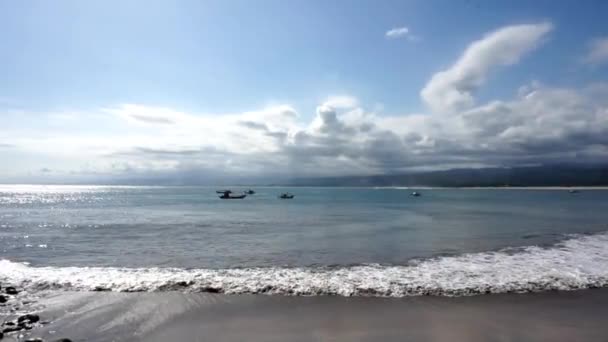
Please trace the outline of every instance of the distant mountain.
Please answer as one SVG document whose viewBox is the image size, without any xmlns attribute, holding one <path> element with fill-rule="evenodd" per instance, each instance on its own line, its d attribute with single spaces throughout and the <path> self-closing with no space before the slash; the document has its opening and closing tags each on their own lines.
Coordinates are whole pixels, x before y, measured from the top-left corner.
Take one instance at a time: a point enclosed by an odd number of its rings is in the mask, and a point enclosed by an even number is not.
<svg viewBox="0 0 608 342">
<path fill-rule="evenodd" d="M 52 184 L 88 184 L 111 185 L 194 185 L 217 186 L 250 186 L 261 185 L 284 186 L 410 186 L 461 187 L 550 186 L 608 186 L 608 164 L 604 165 L 559 165 L 528 167 L 502 168 L 455 169 L 441 171 L 417 172 L 398 174 L 352 176 L 312 177 L 291 178 L 277 175 L 267 175 L 254 178 L 211 176 L 195 172 L 183 173 L 178 175 L 164 174 L 144 174 L 126 175 L 122 177 L 114 176 L 95 176 L 76 178 L 71 178 L 69 182 L 64 178 L 54 178 L 50 176 L 39 179 L 35 182 L 20 180 L 15 181 L 0 180 L 7 184 L 13 183 Z"/>
<path fill-rule="evenodd" d="M 608 186 L 608 165 L 597 166 L 563 165 L 505 168 L 455 169 L 440 171 L 385 175 L 334 177 L 293 179 L 287 184 L 294 186 L 426 186 L 449 187 L 490 187 L 513 186 Z"/>
</svg>

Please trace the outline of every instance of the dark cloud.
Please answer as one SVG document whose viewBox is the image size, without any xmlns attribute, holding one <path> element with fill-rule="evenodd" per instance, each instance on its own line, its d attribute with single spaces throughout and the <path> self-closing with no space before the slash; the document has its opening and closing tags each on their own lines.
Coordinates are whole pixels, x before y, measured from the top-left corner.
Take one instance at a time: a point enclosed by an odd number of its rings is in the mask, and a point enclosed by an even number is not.
<svg viewBox="0 0 608 342">
<path fill-rule="evenodd" d="M 329 106 L 324 105 L 317 108 L 317 128 L 318 132 L 326 134 L 350 134 L 354 133 L 354 128 L 347 125 L 340 120 L 337 113 L 335 109 Z"/>
<path fill-rule="evenodd" d="M 238 123 L 242 126 L 252 129 L 257 130 L 268 131 L 268 128 L 266 124 L 252 121 L 241 121 Z"/>
<path fill-rule="evenodd" d="M 123 158 L 127 165 L 116 169 L 124 169 L 128 175 L 169 163 L 162 173 L 164 178 L 172 174 L 181 180 L 196 179 L 197 172 L 213 179 L 225 178 L 229 179 L 265 177 L 272 179 L 296 177 L 402 173 L 414 170 L 433 170 L 464 167 L 522 166 L 574 162 L 594 163 L 608 158 L 608 110 L 604 103 L 582 91 L 546 88 L 535 86 L 532 92 L 509 101 L 496 101 L 448 116 L 438 115 L 427 115 L 415 117 L 385 118 L 375 116 L 356 109 L 340 112 L 329 106 L 320 106 L 311 125 L 298 129 L 269 129 L 277 126 L 275 121 L 242 120 L 234 123 L 244 129 L 240 135 L 235 128 L 234 146 L 227 144 L 225 148 L 202 146 L 198 148 L 161 148 L 139 147 L 109 156 L 115 158 Z M 593 93 L 596 97 L 600 88 L 596 87 Z M 273 139 L 261 141 L 265 136 Z M 246 130 L 260 131 L 255 134 Z"/>
<path fill-rule="evenodd" d="M 176 122 L 175 121 L 167 117 L 160 117 L 150 116 L 143 114 L 130 113 L 128 116 L 135 120 L 146 123 L 159 124 L 173 124 Z"/>
<path fill-rule="evenodd" d="M 161 156 L 187 156 L 198 155 L 203 151 L 200 149 L 158 149 L 142 147 L 135 148 L 135 153 L 146 154 Z"/>
</svg>

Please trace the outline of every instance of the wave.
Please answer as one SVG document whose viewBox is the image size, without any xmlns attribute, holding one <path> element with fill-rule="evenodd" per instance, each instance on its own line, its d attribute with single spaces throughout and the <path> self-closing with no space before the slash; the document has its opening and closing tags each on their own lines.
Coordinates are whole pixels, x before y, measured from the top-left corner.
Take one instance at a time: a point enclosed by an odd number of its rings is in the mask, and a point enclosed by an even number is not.
<svg viewBox="0 0 608 342">
<path fill-rule="evenodd" d="M 531 246 L 520 249 L 468 254 L 417 261 L 401 266 L 366 265 L 335 268 L 286 268 L 282 267 L 229 269 L 128 268 L 100 267 L 35 267 L 7 260 L 0 260 L 0 281 L 15 284 L 31 291 L 54 289 L 77 291 L 169 291 L 212 292 L 232 294 L 321 295 L 398 297 L 420 295 L 458 296 L 491 293 L 520 292 L 533 292 L 547 290 L 573 290 L 608 286 L 608 232 L 585 236 L 576 236 L 547 248 Z"/>
</svg>

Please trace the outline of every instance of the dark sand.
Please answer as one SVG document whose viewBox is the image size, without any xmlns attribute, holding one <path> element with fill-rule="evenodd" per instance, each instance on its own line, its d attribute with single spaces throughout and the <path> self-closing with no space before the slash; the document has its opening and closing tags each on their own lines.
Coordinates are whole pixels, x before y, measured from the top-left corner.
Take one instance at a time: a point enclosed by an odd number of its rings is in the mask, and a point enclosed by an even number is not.
<svg viewBox="0 0 608 342">
<path fill-rule="evenodd" d="M 49 308 L 41 313 L 42 317 L 52 319 L 52 323 L 32 333 L 31 337 L 42 337 L 49 340 L 61 337 L 69 337 L 76 341 L 323 341 L 583 341 L 608 341 L 608 288 L 568 292 L 550 292 L 531 294 L 486 295 L 454 298 L 440 297 L 379 298 L 311 297 L 286 297 L 280 296 L 162 293 L 55 293 L 39 302 Z"/>
</svg>

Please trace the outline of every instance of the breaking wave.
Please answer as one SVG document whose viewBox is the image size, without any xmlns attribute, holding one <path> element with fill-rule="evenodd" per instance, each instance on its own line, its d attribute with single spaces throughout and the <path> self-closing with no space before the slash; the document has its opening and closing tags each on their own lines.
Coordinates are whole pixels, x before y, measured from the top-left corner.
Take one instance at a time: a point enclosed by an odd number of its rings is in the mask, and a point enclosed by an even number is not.
<svg viewBox="0 0 608 342">
<path fill-rule="evenodd" d="M 366 265 L 335 268 L 287 268 L 197 269 L 151 268 L 75 267 L 35 267 L 7 260 L 0 260 L 0 281 L 18 285 L 30 291 L 57 289 L 76 291 L 170 291 L 213 292 L 231 294 L 318 295 L 399 297 L 421 295 L 438 295 L 453 296 L 513 292 L 531 292 L 549 290 L 572 290 L 608 286 L 608 233 L 572 237 L 548 248 L 533 246 L 512 250 L 467 254 L 416 261 L 400 266 Z"/>
</svg>

